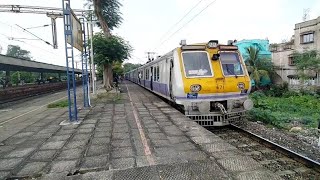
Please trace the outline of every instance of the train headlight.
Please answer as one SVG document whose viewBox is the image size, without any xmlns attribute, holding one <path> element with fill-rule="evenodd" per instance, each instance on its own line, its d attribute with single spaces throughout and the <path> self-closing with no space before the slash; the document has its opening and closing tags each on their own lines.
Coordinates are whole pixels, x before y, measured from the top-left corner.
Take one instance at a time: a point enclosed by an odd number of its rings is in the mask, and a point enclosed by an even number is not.
<svg viewBox="0 0 320 180">
<path fill-rule="evenodd" d="M 197 84 L 193 84 L 195 85 L 191 85 L 190 88 L 191 92 L 199 92 L 201 89 L 201 85 Z"/>
<path fill-rule="evenodd" d="M 253 107 L 253 101 L 250 99 L 248 99 L 244 101 L 243 106 L 245 110 L 251 110 Z"/>
<path fill-rule="evenodd" d="M 198 104 L 198 108 L 200 112 L 201 113 L 205 114 L 210 112 L 210 102 L 202 102 Z"/>
<path fill-rule="evenodd" d="M 245 88 L 245 84 L 241 82 L 239 83 L 237 84 L 239 85 L 237 85 L 240 90 L 241 88 L 241 90 Z"/>
<path fill-rule="evenodd" d="M 209 47 L 207 48 L 217 48 L 218 45 L 218 41 L 216 40 L 211 40 L 212 41 L 209 41 L 207 46 Z"/>
</svg>

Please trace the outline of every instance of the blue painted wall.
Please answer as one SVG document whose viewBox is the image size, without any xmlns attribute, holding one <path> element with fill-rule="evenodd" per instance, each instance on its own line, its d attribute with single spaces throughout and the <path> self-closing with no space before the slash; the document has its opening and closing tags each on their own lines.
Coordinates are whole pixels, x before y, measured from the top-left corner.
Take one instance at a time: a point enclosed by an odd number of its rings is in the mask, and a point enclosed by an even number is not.
<svg viewBox="0 0 320 180">
<path fill-rule="evenodd" d="M 272 59 L 271 58 L 271 54 L 272 54 L 269 50 L 269 40 L 257 39 L 253 39 L 249 40 L 243 40 L 239 41 L 234 45 L 238 46 L 239 50 L 242 55 L 245 61 L 247 55 L 246 48 L 253 46 L 260 49 L 260 56 L 268 58 Z"/>
<path fill-rule="evenodd" d="M 269 50 L 269 40 L 257 39 L 251 39 L 249 40 L 244 40 L 238 41 L 238 42 L 234 44 L 239 47 L 238 48 L 244 60 L 246 60 L 246 58 L 248 55 L 248 53 L 246 51 L 247 48 L 251 46 L 253 46 L 260 49 L 260 51 L 259 56 L 271 59 L 272 55 L 272 54 Z M 271 82 L 270 80 L 266 80 L 262 79 L 261 82 L 263 86 L 266 85 L 270 84 Z M 252 86 L 255 86 L 255 84 L 254 80 L 251 80 Z"/>
</svg>

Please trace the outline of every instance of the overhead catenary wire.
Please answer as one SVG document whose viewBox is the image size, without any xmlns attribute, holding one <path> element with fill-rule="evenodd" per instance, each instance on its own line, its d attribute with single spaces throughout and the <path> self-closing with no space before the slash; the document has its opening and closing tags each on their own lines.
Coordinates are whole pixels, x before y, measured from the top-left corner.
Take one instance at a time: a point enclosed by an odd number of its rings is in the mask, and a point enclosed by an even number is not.
<svg viewBox="0 0 320 180">
<path fill-rule="evenodd" d="M 172 26 L 170 27 L 168 31 L 161 36 L 160 41 L 175 27 L 177 25 L 187 16 L 200 4 L 203 0 L 199 0 L 201 1 L 197 1 L 199 2 L 193 6 L 181 19 Z"/>
<path fill-rule="evenodd" d="M 140 58 L 134 55 L 130 55 L 132 56 L 136 59 L 140 60 L 142 63 L 146 62 L 146 60 L 142 60 L 142 58 Z"/>
<path fill-rule="evenodd" d="M 15 41 L 26 44 L 35 48 L 39 49 L 43 51 L 45 51 L 52 54 L 56 56 L 61 56 L 61 54 L 56 54 L 58 53 L 51 52 L 47 50 L 34 45 L 20 40 L 10 39 L 8 38 L 12 38 L 2 33 L 0 33 L 0 35 L 7 37 L 9 41 L 10 40 Z M 10 43 L 5 43 L 8 45 L 10 45 Z M 4 43 L 3 40 L 2 43 Z"/>
<path fill-rule="evenodd" d="M 15 43 L 23 43 L 34 47 L 47 52 L 52 54 L 56 56 L 60 56 L 60 55 L 46 50 L 41 48 L 37 46 L 35 46 L 31 44 L 27 43 L 23 41 L 18 40 L 12 40 L 17 42 Z M 48 60 L 45 60 L 41 58 L 37 57 L 33 60 L 39 62 L 48 63 Z M 8 45 L 12 45 L 8 39 L 7 42 L 3 41 L 1 41 L 1 43 L 6 44 L 8 47 Z M 42 54 L 46 54 L 42 52 L 42 51 L 38 51 L 41 52 Z M 49 63 L 53 64 L 52 62 Z M 57 65 L 59 64 L 54 64 Z M 3 35 L 2 33 L 1 35 Z"/>
<path fill-rule="evenodd" d="M 30 32 L 26 30 L 27 28 L 26 29 L 16 24 L 16 26 L 21 27 L 19 28 L 18 28 L 5 22 L 1 21 L 0 22 L 0 23 L 8 26 L 15 29 L 23 32 L 27 32 L 31 34 L 35 37 L 39 39 L 38 40 L 44 41 L 47 45 L 49 43 L 49 45 L 54 46 L 50 44 L 50 43 L 37 36 Z M 3 35 L 7 37 L 8 37 L 9 41 L 10 39 L 12 40 L 22 42 L 29 45 L 40 49 L 48 52 L 53 54 L 55 54 L 51 52 L 38 47 L 27 43 L 23 41 L 18 40 L 14 40 L 18 38 L 15 38 L 2 34 Z M 36 40 L 34 39 L 27 39 L 27 38 L 24 40 Z M 22 39 L 24 38 L 20 38 L 18 39 Z M 22 29 L 24 30 L 21 30 Z"/>
<path fill-rule="evenodd" d="M 205 10 L 208 8 L 218 0 L 214 0 L 205 7 L 198 13 L 194 16 L 188 21 L 184 24 L 177 30 L 168 37 L 168 38 L 161 42 L 161 44 L 159 46 L 155 48 L 155 50 L 159 48 L 160 47 L 172 37 L 177 33 L 184 27 L 188 24 L 198 16 Z"/>
<path fill-rule="evenodd" d="M 43 39 L 32 33 L 26 29 L 17 24 L 15 25 L 19 27 L 22 29 L 32 35 L 40 40 L 41 40 L 47 44 L 53 46 L 54 47 L 50 42 L 46 41 Z"/>
<path fill-rule="evenodd" d="M 39 28 L 51 26 L 51 24 L 44 24 L 46 25 L 37 26 L 26 28 L 24 29 L 30 29 Z"/>
</svg>

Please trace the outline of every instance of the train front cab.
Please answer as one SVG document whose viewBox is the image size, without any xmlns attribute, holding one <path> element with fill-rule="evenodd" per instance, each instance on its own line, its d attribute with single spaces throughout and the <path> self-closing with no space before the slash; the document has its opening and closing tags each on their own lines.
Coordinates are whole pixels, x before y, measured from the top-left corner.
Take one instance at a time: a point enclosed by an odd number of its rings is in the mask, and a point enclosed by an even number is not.
<svg viewBox="0 0 320 180">
<path fill-rule="evenodd" d="M 228 45 L 218 45 L 218 41 L 211 41 L 207 44 L 187 45 L 183 45 L 178 50 L 179 59 L 183 85 L 184 97 L 176 97 L 177 104 L 183 104 L 186 116 L 194 120 L 204 126 L 223 126 L 228 124 L 233 121 L 240 120 L 245 116 L 246 111 L 252 108 L 253 104 L 251 100 L 248 97 L 251 87 L 249 75 L 239 52 L 236 46 Z"/>
</svg>

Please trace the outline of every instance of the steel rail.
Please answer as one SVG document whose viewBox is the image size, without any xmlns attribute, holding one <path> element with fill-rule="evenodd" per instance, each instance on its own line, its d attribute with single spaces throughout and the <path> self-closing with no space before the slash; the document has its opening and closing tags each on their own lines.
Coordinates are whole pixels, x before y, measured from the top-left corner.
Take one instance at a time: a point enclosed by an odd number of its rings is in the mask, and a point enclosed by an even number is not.
<svg viewBox="0 0 320 180">
<path fill-rule="evenodd" d="M 317 171 L 318 172 L 320 172 L 320 163 L 307 157 L 300 154 L 289 149 L 285 147 L 275 143 L 269 140 L 258 135 L 243 129 L 233 124 L 231 124 L 230 127 L 242 132 L 248 135 L 253 139 L 272 149 L 289 157 L 307 166 L 308 167 L 313 169 Z"/>
</svg>

